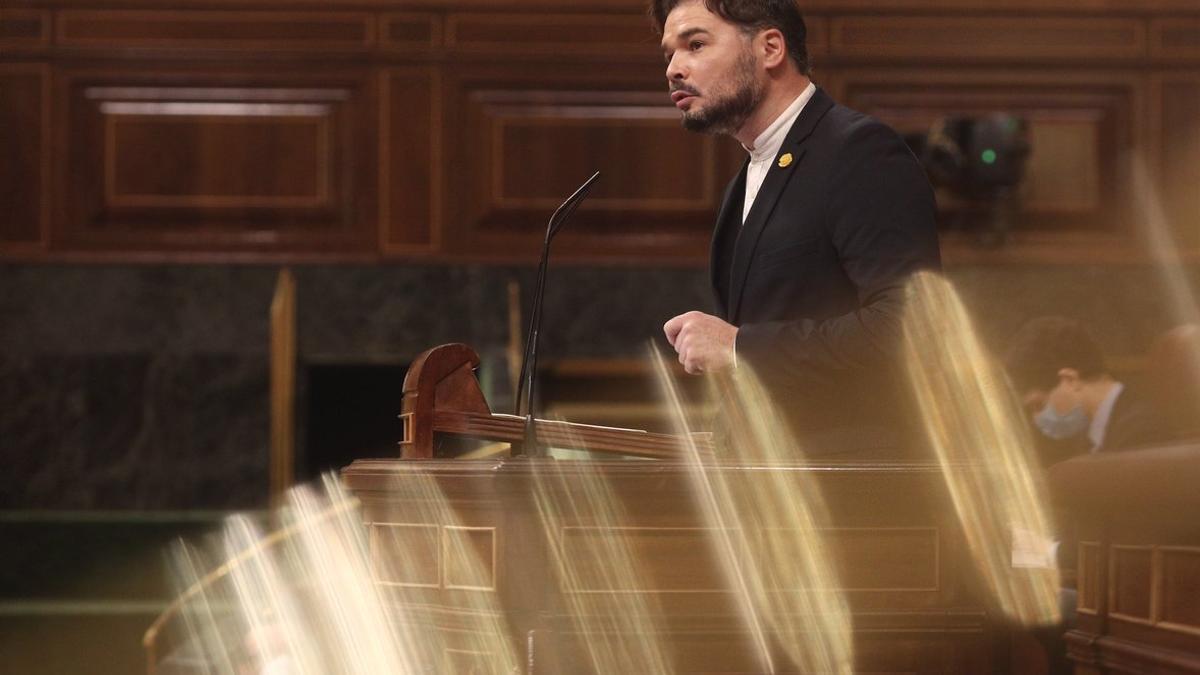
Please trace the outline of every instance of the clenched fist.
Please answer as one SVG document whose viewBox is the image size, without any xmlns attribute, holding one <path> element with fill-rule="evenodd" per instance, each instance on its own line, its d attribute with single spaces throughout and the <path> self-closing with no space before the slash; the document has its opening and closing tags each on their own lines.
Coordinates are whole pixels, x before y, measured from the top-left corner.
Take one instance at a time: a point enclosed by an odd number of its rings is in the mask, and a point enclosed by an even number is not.
<svg viewBox="0 0 1200 675">
<path fill-rule="evenodd" d="M 691 311 L 668 320 L 663 328 L 668 341 L 678 354 L 679 360 L 689 374 L 697 374 L 725 369 L 734 364 L 734 347 L 738 328 L 714 316 L 697 311 Z"/>
</svg>

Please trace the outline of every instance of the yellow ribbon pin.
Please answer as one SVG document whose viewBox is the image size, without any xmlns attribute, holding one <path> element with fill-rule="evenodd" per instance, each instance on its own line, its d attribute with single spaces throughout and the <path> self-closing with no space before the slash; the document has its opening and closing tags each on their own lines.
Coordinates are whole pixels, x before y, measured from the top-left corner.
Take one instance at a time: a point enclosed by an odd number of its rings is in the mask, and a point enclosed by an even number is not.
<svg viewBox="0 0 1200 675">
<path fill-rule="evenodd" d="M 793 157 L 791 153 L 786 153 L 779 157 L 778 164 L 779 168 L 785 168 L 791 164 L 793 160 Z"/>
</svg>

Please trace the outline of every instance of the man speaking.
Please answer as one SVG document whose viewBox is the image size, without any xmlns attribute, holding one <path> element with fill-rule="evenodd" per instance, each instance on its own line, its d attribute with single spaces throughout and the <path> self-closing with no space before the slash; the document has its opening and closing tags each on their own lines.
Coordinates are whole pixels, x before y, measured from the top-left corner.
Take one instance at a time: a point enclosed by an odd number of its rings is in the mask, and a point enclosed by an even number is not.
<svg viewBox="0 0 1200 675">
<path fill-rule="evenodd" d="M 915 420 L 899 357 L 904 284 L 913 271 L 940 267 L 932 189 L 919 163 L 894 131 L 876 120 L 838 104 L 810 81 L 804 21 L 793 0 L 655 0 L 650 11 L 661 36 L 671 98 L 688 130 L 734 136 L 750 156 L 726 190 L 713 237 L 710 268 L 718 316 L 692 311 L 670 319 L 663 328 L 687 372 L 695 374 L 748 366 L 756 372 L 811 456 L 858 458 L 898 456 L 915 444 Z"/>
</svg>

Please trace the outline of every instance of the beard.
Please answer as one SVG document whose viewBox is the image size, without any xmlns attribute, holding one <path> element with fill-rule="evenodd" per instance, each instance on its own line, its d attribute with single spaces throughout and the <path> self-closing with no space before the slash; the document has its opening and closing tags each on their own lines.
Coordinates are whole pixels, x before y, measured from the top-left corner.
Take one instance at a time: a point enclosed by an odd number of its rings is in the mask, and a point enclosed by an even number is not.
<svg viewBox="0 0 1200 675">
<path fill-rule="evenodd" d="M 684 128 L 690 131 L 705 133 L 733 135 L 739 130 L 761 102 L 764 96 L 763 86 L 758 82 L 755 76 L 756 60 L 751 52 L 745 51 L 737 61 L 728 93 L 719 91 L 712 95 L 710 104 L 707 108 L 694 112 L 685 110 L 680 121 Z"/>
</svg>

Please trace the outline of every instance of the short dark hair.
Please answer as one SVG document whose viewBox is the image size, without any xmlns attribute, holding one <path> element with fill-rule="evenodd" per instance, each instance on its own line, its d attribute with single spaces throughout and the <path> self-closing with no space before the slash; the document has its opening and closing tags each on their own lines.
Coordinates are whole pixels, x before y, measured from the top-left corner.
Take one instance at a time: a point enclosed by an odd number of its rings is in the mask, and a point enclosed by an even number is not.
<svg viewBox="0 0 1200 675">
<path fill-rule="evenodd" d="M 806 45 L 807 30 L 802 14 L 794 0 L 702 0 L 705 7 L 711 12 L 742 29 L 745 33 L 753 33 L 770 28 L 776 28 L 783 34 L 789 56 L 802 74 L 809 75 L 811 71 Z M 649 12 L 657 33 L 662 34 L 667 17 L 683 0 L 651 0 Z"/>
<path fill-rule="evenodd" d="M 1070 368 L 1077 370 L 1083 379 L 1090 379 L 1108 372 L 1102 352 L 1092 335 L 1076 320 L 1059 316 L 1047 316 L 1033 319 L 1024 324 L 1012 338 L 1004 359 L 1005 365 L 1011 379 L 1018 392 L 1023 393 L 1034 389 L 1049 391 L 1057 385 L 1059 369 Z"/>
</svg>

